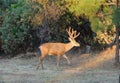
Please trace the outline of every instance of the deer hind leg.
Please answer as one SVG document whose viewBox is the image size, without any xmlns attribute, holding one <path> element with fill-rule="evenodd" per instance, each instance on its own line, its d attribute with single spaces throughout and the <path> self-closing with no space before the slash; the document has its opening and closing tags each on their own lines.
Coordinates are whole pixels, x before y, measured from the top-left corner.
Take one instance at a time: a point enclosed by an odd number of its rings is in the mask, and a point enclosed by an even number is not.
<svg viewBox="0 0 120 83">
<path fill-rule="evenodd" d="M 67 56 L 64 54 L 63 57 L 64 58 L 67 60 L 68 64 L 72 64 L 71 63 Z"/>
<path fill-rule="evenodd" d="M 38 60 L 39 61 L 38 65 L 36 69 L 39 69 L 40 66 L 40 64 L 43 70 L 43 62 L 44 56 L 40 56 Z"/>
<path fill-rule="evenodd" d="M 60 55 L 58 55 L 57 58 L 57 68 L 59 68 L 60 59 Z"/>
</svg>

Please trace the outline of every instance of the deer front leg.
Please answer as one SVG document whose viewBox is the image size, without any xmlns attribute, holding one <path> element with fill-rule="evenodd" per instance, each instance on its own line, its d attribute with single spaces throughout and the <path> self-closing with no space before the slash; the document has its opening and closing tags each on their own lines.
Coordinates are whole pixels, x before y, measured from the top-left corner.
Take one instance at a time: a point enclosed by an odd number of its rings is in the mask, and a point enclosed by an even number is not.
<svg viewBox="0 0 120 83">
<path fill-rule="evenodd" d="M 71 63 L 67 56 L 64 54 L 63 57 L 64 58 L 67 60 L 68 64 L 72 64 Z"/>
</svg>

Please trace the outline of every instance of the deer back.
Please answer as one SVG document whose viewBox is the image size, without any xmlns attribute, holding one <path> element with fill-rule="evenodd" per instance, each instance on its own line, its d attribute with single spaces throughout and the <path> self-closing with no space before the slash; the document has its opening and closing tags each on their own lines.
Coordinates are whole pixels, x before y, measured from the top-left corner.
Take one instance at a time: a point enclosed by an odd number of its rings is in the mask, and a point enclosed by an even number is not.
<svg viewBox="0 0 120 83">
<path fill-rule="evenodd" d="M 64 44 L 66 43 L 46 43 L 42 45 L 38 48 L 40 49 L 42 54 L 47 55 L 62 55 L 74 46 L 70 43 Z"/>
</svg>

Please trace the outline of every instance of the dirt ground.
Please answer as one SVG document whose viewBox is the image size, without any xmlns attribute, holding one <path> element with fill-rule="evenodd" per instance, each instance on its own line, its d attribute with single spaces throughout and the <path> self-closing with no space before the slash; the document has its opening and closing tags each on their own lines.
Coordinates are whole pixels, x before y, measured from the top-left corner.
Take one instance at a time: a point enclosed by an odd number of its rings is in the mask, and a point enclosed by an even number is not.
<svg viewBox="0 0 120 83">
<path fill-rule="evenodd" d="M 17 57 L 22 55 L 24 54 L 20 54 L 16 57 L 9 59 L 1 58 L 0 61 L 0 83 L 119 83 L 119 77 L 120 71 L 118 66 L 117 68 L 114 64 L 115 51 L 115 47 L 111 48 L 109 48 L 101 52 L 95 53 L 93 52 L 89 54 L 81 54 L 79 49 L 75 52 L 71 52 L 67 53 L 68 58 L 69 57 L 72 64 L 70 65 L 68 65 L 66 60 L 62 58 L 61 57 L 60 65 L 60 69 L 57 69 L 56 64 L 56 57 L 54 56 L 49 56 L 44 59 L 44 65 L 45 69 L 43 71 L 41 68 L 37 70 L 36 71 L 36 66 L 38 63 L 38 56 L 36 56 L 29 58 Z"/>
</svg>

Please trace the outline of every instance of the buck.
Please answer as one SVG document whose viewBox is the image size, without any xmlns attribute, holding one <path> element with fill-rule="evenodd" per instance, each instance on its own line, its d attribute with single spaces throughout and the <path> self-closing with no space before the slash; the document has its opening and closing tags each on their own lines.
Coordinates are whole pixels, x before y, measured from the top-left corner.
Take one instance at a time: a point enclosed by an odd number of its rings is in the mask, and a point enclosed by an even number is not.
<svg viewBox="0 0 120 83">
<path fill-rule="evenodd" d="M 43 59 L 48 55 L 52 55 L 57 56 L 57 67 L 59 67 L 59 63 L 61 56 L 67 60 L 68 64 L 71 64 L 70 60 L 68 58 L 65 54 L 65 53 L 75 46 L 79 46 L 81 45 L 77 42 L 76 42 L 75 38 L 79 36 L 80 34 L 81 33 L 76 34 L 78 33 L 74 30 L 70 28 L 66 29 L 66 30 L 69 36 L 69 41 L 71 42 L 67 43 L 45 43 L 40 46 L 39 45 L 39 49 L 41 52 L 41 56 L 39 58 L 39 63 L 36 69 L 38 69 L 41 64 L 42 70 L 43 68 Z"/>
</svg>

